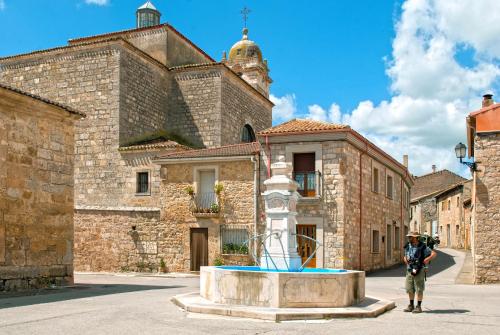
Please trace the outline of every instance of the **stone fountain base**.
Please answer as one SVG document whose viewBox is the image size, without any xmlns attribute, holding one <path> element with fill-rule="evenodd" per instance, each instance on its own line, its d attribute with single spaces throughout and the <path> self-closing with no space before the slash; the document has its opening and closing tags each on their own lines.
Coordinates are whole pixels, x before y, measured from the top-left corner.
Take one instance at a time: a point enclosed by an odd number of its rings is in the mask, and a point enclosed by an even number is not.
<svg viewBox="0 0 500 335">
<path fill-rule="evenodd" d="M 192 293 L 175 297 L 171 300 L 185 310 L 190 312 L 279 321 L 303 319 L 319 319 L 345 317 L 375 317 L 395 307 L 394 302 L 365 297 L 365 273 L 361 271 L 329 272 L 281 272 L 247 271 L 243 269 L 229 269 L 222 267 L 202 267 L 200 273 L 200 293 Z"/>
<path fill-rule="evenodd" d="M 365 273 L 361 271 L 354 271 L 336 270 L 340 272 L 326 272 L 296 272 L 252 271 L 247 269 L 258 269 L 250 267 L 243 267 L 236 269 L 238 267 L 202 267 L 200 271 L 200 296 L 215 303 L 225 304 L 280 308 L 297 307 L 345 307 L 360 303 L 365 297 Z"/>
</svg>

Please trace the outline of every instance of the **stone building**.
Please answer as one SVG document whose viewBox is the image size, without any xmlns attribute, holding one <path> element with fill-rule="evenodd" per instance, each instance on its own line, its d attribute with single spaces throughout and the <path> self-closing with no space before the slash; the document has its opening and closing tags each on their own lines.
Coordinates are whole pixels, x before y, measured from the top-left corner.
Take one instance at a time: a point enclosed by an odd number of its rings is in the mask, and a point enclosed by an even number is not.
<svg viewBox="0 0 500 335">
<path fill-rule="evenodd" d="M 297 233 L 317 239 L 321 244 L 312 263 L 318 267 L 325 267 L 370 270 L 388 267 L 401 262 L 402 250 L 408 229 L 409 217 L 410 190 L 413 184 L 413 180 L 406 167 L 384 152 L 348 126 L 308 120 L 295 119 L 258 133 L 258 138 L 261 145 L 261 183 L 268 178 L 270 165 L 275 162 L 282 156 L 293 166 L 293 177 L 299 184 L 299 192 L 302 196 L 297 203 L 297 217 L 298 229 Z M 315 250 L 317 246 L 304 238 L 299 240 L 299 252 L 304 260 Z"/>
<path fill-rule="evenodd" d="M 422 176 L 415 177 L 415 183 L 412 189 L 411 196 L 410 219 L 410 230 L 422 233 L 427 232 L 433 235 L 437 233 L 440 234 L 438 230 L 438 209 L 436 203 L 436 195 L 457 184 L 465 182 L 466 179 L 448 170 L 443 170 L 437 171 L 433 164 L 433 172 Z"/>
<path fill-rule="evenodd" d="M 210 148 L 255 140 L 255 132 L 271 127 L 273 103 L 268 99 L 270 79 L 268 67 L 257 44 L 248 40 L 248 31 L 229 53 L 229 58 L 217 62 L 169 24 L 154 25 L 159 19 L 159 13 L 149 1 L 137 11 L 137 28 L 129 30 L 70 40 L 68 45 L 24 54 L 0 58 L 0 82 L 66 105 L 85 113 L 89 117 L 78 122 L 75 131 L 75 267 L 79 270 L 105 271 L 125 267 L 144 266 L 142 259 L 149 257 L 142 244 L 136 244 L 129 233 L 133 226 L 139 231 L 143 226 L 156 225 L 160 217 L 160 194 L 161 174 L 160 167 L 151 163 L 152 156 L 188 148 Z M 170 143 L 154 148 L 140 146 L 156 143 L 160 139 Z M 110 263 L 102 254 L 112 254 L 114 258 Z M 159 246 L 151 242 L 146 249 L 153 250 Z M 158 240 L 156 236 L 148 237 L 149 242 Z"/>
<path fill-rule="evenodd" d="M 477 111 L 470 113 L 467 119 L 467 130 L 468 156 L 473 158 L 476 164 L 476 168 L 473 172 L 472 195 L 472 250 L 474 279 L 475 283 L 500 283 L 500 249 L 497 244 L 500 234 L 500 115 L 500 103 L 494 103 L 491 95 L 485 95 L 482 108 Z"/>
<path fill-rule="evenodd" d="M 0 291 L 20 290 L 47 286 L 51 284 L 73 284 L 73 214 L 74 200 L 73 193 L 74 123 L 85 115 L 58 103 L 0 84 Z"/>
<path fill-rule="evenodd" d="M 470 211 L 470 198 L 472 182 L 470 180 L 465 182 L 459 183 L 448 188 L 439 193 L 435 196 L 435 200 L 437 211 L 438 233 L 440 237 L 440 246 L 459 249 L 470 248 L 470 236 L 471 230 Z"/>
</svg>

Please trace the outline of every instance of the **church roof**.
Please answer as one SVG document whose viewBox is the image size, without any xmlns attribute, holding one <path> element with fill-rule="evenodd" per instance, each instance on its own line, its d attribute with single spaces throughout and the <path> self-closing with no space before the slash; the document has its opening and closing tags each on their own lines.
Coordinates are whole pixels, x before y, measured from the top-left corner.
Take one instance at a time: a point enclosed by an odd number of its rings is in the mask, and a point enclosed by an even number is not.
<svg viewBox="0 0 500 335">
<path fill-rule="evenodd" d="M 147 2 L 143 4 L 143 5 L 138 8 L 138 10 L 145 9 L 149 9 L 153 10 L 158 11 L 156 7 L 149 1 L 147 1 Z"/>
<path fill-rule="evenodd" d="M 0 83 L 0 88 L 3 89 L 23 95 L 42 102 L 61 108 L 70 113 L 78 116 L 82 118 L 86 117 L 86 114 L 85 114 L 81 112 L 77 111 L 70 107 L 65 105 L 48 99 L 13 87 Z"/>
<path fill-rule="evenodd" d="M 272 136 L 274 135 L 308 133 L 327 132 L 350 129 L 349 125 L 335 124 L 326 122 L 307 119 L 298 119 L 296 118 L 276 126 L 269 128 L 258 133 L 258 135 Z"/>
<path fill-rule="evenodd" d="M 254 142 L 250 143 L 244 143 L 236 144 L 204 149 L 192 150 L 171 153 L 160 156 L 155 159 L 168 160 L 197 158 L 223 157 L 246 156 L 251 156 L 258 153 L 260 150 L 260 146 L 258 142 Z"/>
<path fill-rule="evenodd" d="M 262 63 L 263 61 L 262 53 L 260 48 L 255 42 L 248 39 L 248 29 L 244 27 L 243 32 L 243 36 L 241 40 L 234 44 L 230 50 L 229 55 L 229 61 L 233 62 L 244 61 L 248 60 L 255 59 Z"/>
</svg>

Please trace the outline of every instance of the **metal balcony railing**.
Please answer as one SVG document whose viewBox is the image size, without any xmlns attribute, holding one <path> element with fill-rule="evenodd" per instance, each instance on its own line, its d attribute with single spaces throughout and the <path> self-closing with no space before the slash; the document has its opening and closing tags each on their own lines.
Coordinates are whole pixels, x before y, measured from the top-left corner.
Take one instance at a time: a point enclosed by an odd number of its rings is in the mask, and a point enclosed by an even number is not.
<svg viewBox="0 0 500 335">
<path fill-rule="evenodd" d="M 212 192 L 208 192 L 206 193 L 199 193 L 194 196 L 194 204 L 193 213 L 220 213 L 220 205 L 216 193 Z"/>
<path fill-rule="evenodd" d="M 293 172 L 293 178 L 299 185 L 297 192 L 304 197 L 321 197 L 322 177 L 320 171 L 310 171 L 308 172 Z"/>
</svg>

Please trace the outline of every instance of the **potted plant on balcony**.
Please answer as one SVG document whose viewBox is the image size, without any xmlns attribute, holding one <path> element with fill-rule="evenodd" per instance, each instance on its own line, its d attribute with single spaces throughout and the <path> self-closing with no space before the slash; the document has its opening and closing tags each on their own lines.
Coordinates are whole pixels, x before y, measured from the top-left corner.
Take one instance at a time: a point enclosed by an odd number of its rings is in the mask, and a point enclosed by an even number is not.
<svg viewBox="0 0 500 335">
<path fill-rule="evenodd" d="M 194 196 L 194 188 L 190 185 L 186 187 L 185 190 L 188 195 L 192 197 Z"/>
</svg>

